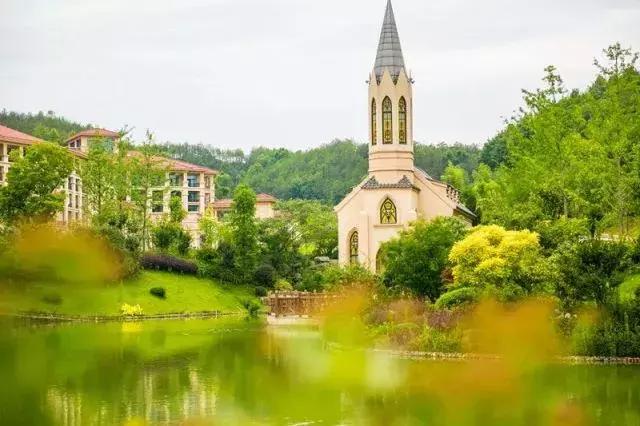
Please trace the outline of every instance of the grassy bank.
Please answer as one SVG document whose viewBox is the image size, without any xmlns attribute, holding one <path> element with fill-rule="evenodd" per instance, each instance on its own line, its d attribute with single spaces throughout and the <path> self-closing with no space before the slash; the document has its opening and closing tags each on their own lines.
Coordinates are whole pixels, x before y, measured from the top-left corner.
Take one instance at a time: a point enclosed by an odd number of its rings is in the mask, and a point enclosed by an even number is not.
<svg viewBox="0 0 640 426">
<path fill-rule="evenodd" d="M 0 312 L 5 313 L 30 312 L 42 312 L 66 315 L 95 315 L 106 316 L 119 315 L 122 304 L 140 305 L 145 315 L 152 315 L 209 311 L 216 311 L 224 313 L 243 313 L 242 301 L 254 297 L 250 288 L 245 286 L 226 286 L 211 280 L 162 272 L 152 272 L 144 271 L 135 279 L 121 283 L 106 285 L 70 286 L 49 283 L 33 284 L 22 288 L 6 287 L 0 290 Z M 166 290 L 166 299 L 161 299 L 150 294 L 150 288 L 161 287 Z"/>
</svg>

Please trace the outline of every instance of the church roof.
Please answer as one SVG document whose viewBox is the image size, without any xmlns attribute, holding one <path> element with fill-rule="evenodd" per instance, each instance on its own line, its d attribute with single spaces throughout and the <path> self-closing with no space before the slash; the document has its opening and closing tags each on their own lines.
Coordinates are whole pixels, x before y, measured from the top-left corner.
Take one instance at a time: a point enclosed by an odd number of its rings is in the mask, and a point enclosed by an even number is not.
<svg viewBox="0 0 640 426">
<path fill-rule="evenodd" d="M 362 189 L 368 190 L 379 189 L 411 189 L 418 190 L 420 189 L 413 185 L 406 175 L 400 180 L 396 183 L 379 183 L 374 175 L 366 182 L 362 185 Z"/>
<path fill-rule="evenodd" d="M 377 80 L 380 81 L 385 70 L 388 69 L 395 82 L 405 66 L 402 51 L 391 0 L 388 0 L 377 53 L 374 69 Z"/>
</svg>

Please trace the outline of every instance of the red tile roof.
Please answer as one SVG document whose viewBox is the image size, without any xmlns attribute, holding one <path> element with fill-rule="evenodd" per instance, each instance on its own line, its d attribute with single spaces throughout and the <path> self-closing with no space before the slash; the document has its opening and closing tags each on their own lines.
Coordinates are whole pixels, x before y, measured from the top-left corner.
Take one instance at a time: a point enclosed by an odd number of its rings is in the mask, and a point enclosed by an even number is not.
<svg viewBox="0 0 640 426">
<path fill-rule="evenodd" d="M 84 130 L 75 134 L 66 140 L 66 144 L 67 143 L 79 137 L 85 136 L 86 137 L 113 137 L 115 138 L 120 136 L 120 134 L 116 132 L 110 131 L 111 130 L 96 128 L 98 129 L 92 129 Z"/>
<path fill-rule="evenodd" d="M 220 173 L 216 170 L 201 166 L 179 160 L 171 159 L 166 159 L 169 163 L 171 171 L 182 171 L 203 173 L 212 174 L 218 174 Z"/>
<path fill-rule="evenodd" d="M 214 210 L 227 209 L 231 208 L 231 207 L 233 200 L 231 199 L 218 199 L 211 203 L 211 207 L 212 206 Z"/>
<path fill-rule="evenodd" d="M 43 142 L 42 140 L 35 137 L 4 126 L 0 125 L 0 140 L 7 142 L 11 142 L 16 143 L 30 145 L 30 144 Z"/>
<path fill-rule="evenodd" d="M 203 173 L 216 175 L 220 173 L 216 170 L 210 169 L 205 167 L 186 162 L 165 157 L 155 155 L 157 156 L 153 156 L 154 161 L 169 169 L 170 171 L 183 172 Z M 139 151 L 129 151 L 128 154 L 130 156 L 139 156 L 141 155 Z"/>
<path fill-rule="evenodd" d="M 231 208 L 233 201 L 232 199 L 218 199 L 210 204 L 214 210 L 222 210 Z M 263 193 L 259 193 L 256 197 L 258 203 L 263 203 L 267 202 L 272 203 L 278 202 L 276 198 L 269 194 Z"/>
<path fill-rule="evenodd" d="M 261 194 L 257 194 L 257 201 L 260 202 L 268 202 L 273 203 L 277 202 L 277 199 L 273 196 L 269 194 L 263 193 L 259 193 Z"/>
</svg>

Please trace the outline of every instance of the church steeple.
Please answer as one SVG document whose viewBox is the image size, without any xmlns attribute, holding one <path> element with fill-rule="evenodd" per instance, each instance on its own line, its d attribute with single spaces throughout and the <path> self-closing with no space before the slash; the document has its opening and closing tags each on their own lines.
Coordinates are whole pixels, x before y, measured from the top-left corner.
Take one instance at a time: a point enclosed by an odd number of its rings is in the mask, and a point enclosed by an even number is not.
<svg viewBox="0 0 640 426">
<path fill-rule="evenodd" d="M 369 169 L 370 173 L 374 173 L 382 179 L 386 177 L 395 179 L 398 173 L 409 174 L 413 173 L 413 100 L 412 87 L 413 81 L 409 76 L 406 70 L 391 0 L 387 0 L 386 10 L 374 67 L 369 79 L 369 124 L 370 132 Z"/>
<path fill-rule="evenodd" d="M 397 28 L 391 0 L 388 0 L 377 52 L 374 69 L 375 75 L 378 82 L 381 80 L 385 69 L 389 70 L 390 74 L 395 82 L 398 78 L 400 73 L 405 67 L 400 40 Z"/>
</svg>

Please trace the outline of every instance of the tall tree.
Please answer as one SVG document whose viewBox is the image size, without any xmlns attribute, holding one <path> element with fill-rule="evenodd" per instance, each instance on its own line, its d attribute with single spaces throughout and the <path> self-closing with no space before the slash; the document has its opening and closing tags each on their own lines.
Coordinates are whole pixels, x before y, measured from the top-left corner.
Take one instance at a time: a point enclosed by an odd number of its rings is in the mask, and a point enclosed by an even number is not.
<svg viewBox="0 0 640 426">
<path fill-rule="evenodd" d="M 129 165 L 133 190 L 131 196 L 131 200 L 137 208 L 140 218 L 142 247 L 144 251 L 148 245 L 149 238 L 151 205 L 154 188 L 163 187 L 166 181 L 167 168 L 163 158 L 157 155 L 158 150 L 154 145 L 154 137 L 152 133 L 147 130 L 145 142 L 129 155 Z"/>
<path fill-rule="evenodd" d="M 73 169 L 73 160 L 71 154 L 65 149 L 50 143 L 43 143 L 28 147 L 23 157 L 18 157 L 19 151 L 14 151 L 13 163 L 7 175 L 8 185 L 0 188 L 0 218 L 6 225 L 12 225 L 20 221 L 49 220 L 64 209 L 65 195 L 61 189 Z"/>
<path fill-rule="evenodd" d="M 256 266 L 258 249 L 257 234 L 257 226 L 255 217 L 256 209 L 256 195 L 252 189 L 245 185 L 241 184 L 236 189 L 234 195 L 230 220 L 234 249 L 236 270 L 241 280 L 246 282 L 252 277 Z"/>
</svg>

